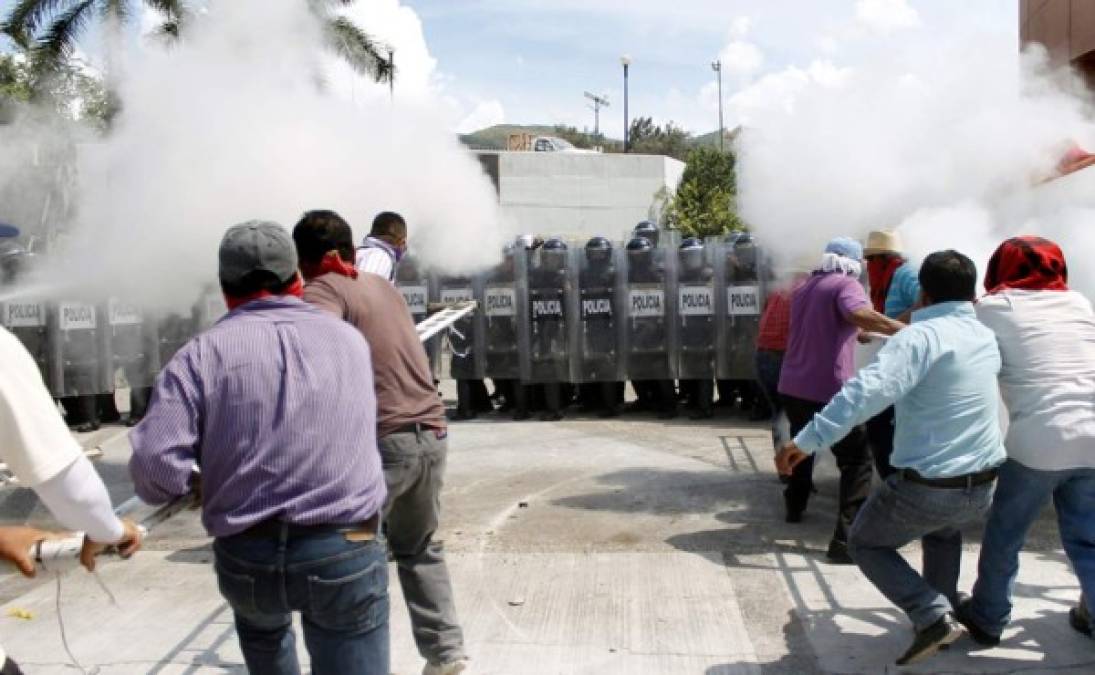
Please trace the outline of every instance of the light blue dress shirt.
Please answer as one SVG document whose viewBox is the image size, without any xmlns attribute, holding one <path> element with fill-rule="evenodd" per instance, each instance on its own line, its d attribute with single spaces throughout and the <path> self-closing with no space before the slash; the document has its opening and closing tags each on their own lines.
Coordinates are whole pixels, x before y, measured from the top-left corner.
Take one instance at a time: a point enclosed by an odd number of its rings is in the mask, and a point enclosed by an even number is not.
<svg viewBox="0 0 1095 675">
<path fill-rule="evenodd" d="M 887 317 L 897 319 L 915 305 L 919 298 L 920 288 L 918 271 L 907 261 L 895 271 L 888 290 L 884 306 L 884 313 Z"/>
<path fill-rule="evenodd" d="M 842 439 L 853 427 L 870 419 L 889 406 L 895 404 L 896 420 L 892 466 L 899 468 L 909 468 L 928 478 L 952 477 L 983 471 L 1003 463 L 1005 456 L 998 410 L 997 376 L 1001 368 L 1001 359 L 994 333 L 978 321 L 971 302 L 944 302 L 917 311 L 912 314 L 913 324 L 890 338 L 874 363 L 862 369 L 794 439 L 799 449 L 811 454 Z"/>
</svg>

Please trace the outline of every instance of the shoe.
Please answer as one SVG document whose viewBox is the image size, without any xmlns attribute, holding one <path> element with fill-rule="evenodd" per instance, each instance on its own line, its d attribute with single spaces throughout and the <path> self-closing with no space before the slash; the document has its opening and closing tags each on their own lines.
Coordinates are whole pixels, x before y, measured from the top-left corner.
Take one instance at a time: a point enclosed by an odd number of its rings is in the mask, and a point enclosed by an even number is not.
<svg viewBox="0 0 1095 675">
<path fill-rule="evenodd" d="M 896 661 L 896 665 L 908 665 L 932 656 L 945 646 L 948 646 L 960 638 L 963 632 L 962 627 L 949 613 L 930 626 L 916 633 L 913 643 L 905 653 Z"/>
<path fill-rule="evenodd" d="M 666 409 L 660 411 L 657 415 L 658 419 L 667 420 L 676 418 L 679 413 L 675 406 L 674 408 Z"/>
<path fill-rule="evenodd" d="M 954 612 L 956 620 L 962 625 L 973 640 L 980 645 L 990 647 L 998 646 L 1001 641 L 1000 635 L 994 635 L 977 624 L 972 614 L 972 599 L 968 594 L 960 593 L 959 600 Z"/>
<path fill-rule="evenodd" d="M 531 414 L 528 410 L 516 409 L 512 416 L 513 421 L 523 421 L 527 420 L 531 418 Z"/>
<path fill-rule="evenodd" d="M 609 408 L 604 408 L 598 413 L 598 417 L 604 419 L 614 418 L 620 416 L 622 411 L 619 407 L 611 407 Z"/>
<path fill-rule="evenodd" d="M 830 543 L 826 555 L 827 561 L 832 564 L 841 565 L 854 565 L 855 562 L 847 551 L 847 543 L 833 539 Z"/>
<path fill-rule="evenodd" d="M 1078 606 L 1070 609 L 1069 614 L 1069 624 L 1076 631 L 1089 637 L 1095 637 L 1095 628 L 1093 625 L 1092 616 L 1082 601 Z"/>
<path fill-rule="evenodd" d="M 442 664 L 427 663 L 423 670 L 423 675 L 457 675 L 465 671 L 467 667 L 467 659 L 459 659 Z"/>
</svg>

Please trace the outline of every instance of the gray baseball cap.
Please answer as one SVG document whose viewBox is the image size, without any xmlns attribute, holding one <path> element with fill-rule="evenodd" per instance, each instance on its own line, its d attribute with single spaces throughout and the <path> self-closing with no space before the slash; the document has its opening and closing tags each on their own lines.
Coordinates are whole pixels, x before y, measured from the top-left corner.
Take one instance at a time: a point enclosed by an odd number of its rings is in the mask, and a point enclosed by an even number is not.
<svg viewBox="0 0 1095 675">
<path fill-rule="evenodd" d="M 287 281 L 297 272 L 298 260 L 295 246 L 288 231 L 279 224 L 267 221 L 250 221 L 229 228 L 222 239 L 219 251 L 219 278 L 222 283 L 231 285 L 240 283 L 248 273 L 264 270 L 274 275 L 281 281 Z"/>
</svg>

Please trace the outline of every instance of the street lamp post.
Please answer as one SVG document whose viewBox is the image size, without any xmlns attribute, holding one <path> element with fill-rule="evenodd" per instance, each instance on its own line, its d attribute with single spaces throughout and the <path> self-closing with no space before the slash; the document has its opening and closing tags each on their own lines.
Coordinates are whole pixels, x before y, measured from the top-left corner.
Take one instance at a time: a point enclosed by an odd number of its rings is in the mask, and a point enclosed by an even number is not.
<svg viewBox="0 0 1095 675">
<path fill-rule="evenodd" d="M 620 60 L 623 67 L 624 85 L 624 104 L 623 108 L 624 114 L 624 153 L 629 152 L 629 122 L 630 124 L 628 109 L 628 85 L 629 67 L 631 63 L 631 58 L 627 55 L 623 55 Z"/>
<path fill-rule="evenodd" d="M 721 72 L 721 60 L 716 60 L 711 64 L 712 68 L 717 74 L 718 90 L 718 118 L 719 140 L 719 146 L 720 152 L 724 150 L 724 134 L 723 111 L 722 83 Z"/>
</svg>

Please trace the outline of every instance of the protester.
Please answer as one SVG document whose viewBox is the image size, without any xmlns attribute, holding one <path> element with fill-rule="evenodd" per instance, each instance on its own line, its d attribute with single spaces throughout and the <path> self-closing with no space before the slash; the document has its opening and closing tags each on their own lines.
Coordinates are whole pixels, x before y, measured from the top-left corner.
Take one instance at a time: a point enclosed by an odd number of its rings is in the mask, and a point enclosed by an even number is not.
<svg viewBox="0 0 1095 675">
<path fill-rule="evenodd" d="M 358 249 L 356 257 L 356 266 L 358 270 L 386 278 L 389 282 L 394 283 L 397 265 L 406 252 L 407 240 L 407 225 L 402 216 L 393 212 L 382 212 L 375 217 L 369 234 Z"/>
<path fill-rule="evenodd" d="M 975 296 L 976 269 L 971 259 L 950 250 L 934 253 L 925 260 L 919 274 L 924 308 L 912 313 L 913 324 L 895 335 L 879 352 L 877 360 L 848 381 L 826 407 L 776 456 L 779 469 L 783 474 L 822 448 L 834 444 L 859 424 L 896 403 L 896 432 L 892 461 L 897 470 L 871 496 L 858 515 L 850 531 L 849 551 L 863 573 L 887 598 L 907 613 L 917 633 L 911 646 L 896 662 L 899 666 L 919 661 L 958 639 L 963 631 L 953 617 L 962 551 L 961 525 L 980 519 L 988 512 L 996 470 L 1005 458 L 999 425 L 996 377 L 1002 364 L 994 335 L 977 320 L 972 303 Z M 901 547 L 923 537 L 923 577 L 898 553 Z"/>
<path fill-rule="evenodd" d="M 888 334 L 896 333 L 903 325 L 872 309 L 866 293 L 858 279 L 862 272 L 862 247 L 856 240 L 838 237 L 827 244 L 820 266 L 792 295 L 790 331 L 778 388 L 794 437 L 854 373 L 854 343 L 860 330 Z M 841 474 L 838 519 L 826 557 L 834 563 L 852 564 L 847 552 L 847 532 L 869 492 L 872 474 L 870 460 L 862 427 L 855 426 L 831 447 Z M 813 489 L 812 474 L 813 461 L 811 457 L 794 468 L 784 492 L 787 522 L 800 522 Z"/>
<path fill-rule="evenodd" d="M 213 547 L 219 588 L 233 610 L 241 648 L 249 671 L 268 675 L 299 674 L 291 612 L 300 611 L 313 674 L 389 674 L 388 579 L 386 546 L 378 535 L 379 516 L 386 494 L 376 442 L 376 404 L 369 346 L 353 328 L 304 302 L 293 242 L 281 225 L 253 222 L 229 228 L 219 247 L 219 278 L 230 313 L 179 350 L 157 378 L 147 415 L 129 436 L 134 450 L 129 464 L 138 496 L 154 505 L 190 492 L 194 465 L 200 467 L 204 527 L 215 538 Z"/>
<path fill-rule="evenodd" d="M 1095 315 L 1090 302 L 1080 293 L 1069 290 L 1067 268 L 1063 253 L 1056 243 L 1035 237 L 1020 237 L 1006 240 L 991 257 L 984 282 L 988 295 L 977 304 L 977 317 L 995 333 L 1004 362 L 998 383 L 1010 418 L 1005 444 L 1009 460 L 1002 467 L 981 548 L 977 580 L 971 600 L 959 607 L 958 615 L 976 641 L 995 646 L 1010 619 L 1012 587 L 1019 569 L 1019 553 L 1031 526 L 1052 495 L 1062 542 L 1084 594 L 1069 616 L 1074 629 L 1091 636 L 1095 593 L 1095 361 Z"/>
<path fill-rule="evenodd" d="M 109 545 L 117 546 L 122 557 L 129 557 L 141 547 L 141 534 L 135 523 L 120 520 L 114 513 L 106 487 L 64 424 L 32 356 L 10 331 L 0 327 L 0 439 L 0 452 L 4 461 L 23 486 L 33 489 L 37 496 L 63 526 L 86 534 L 80 560 L 89 571 L 95 568 L 95 555 Z M 34 577 L 36 567 L 29 553 L 38 543 L 61 535 L 30 527 L 0 527 L 0 557 L 13 563 L 25 576 Z M 0 649 L 0 675 L 17 675 L 21 669 Z"/>
<path fill-rule="evenodd" d="M 904 256 L 902 241 L 896 231 L 870 231 L 864 254 L 867 264 L 871 302 L 875 310 L 891 318 L 906 322 L 920 295 L 920 288 L 916 271 Z M 889 460 L 893 450 L 894 426 L 894 409 L 890 407 L 865 423 L 868 444 L 880 477 L 884 478 L 895 472 Z"/>
<path fill-rule="evenodd" d="M 377 275 L 358 275 L 353 266 L 352 228 L 333 211 L 310 211 L 298 223 L 292 232 L 306 284 L 303 299 L 353 325 L 370 344 L 377 402 L 378 444 L 389 494 L 383 512 L 386 535 L 397 567 L 417 646 L 427 663 L 426 675 L 459 673 L 465 661 L 462 631 L 458 623 L 449 574 L 441 544 L 433 539 L 440 520 L 440 498 L 447 453 L 447 430 L 444 407 L 435 390 L 425 350 L 419 339 L 401 292 Z"/>
<path fill-rule="evenodd" d="M 770 290 L 760 319 L 756 347 L 755 364 L 757 380 L 766 399 L 771 414 L 773 447 L 779 447 L 780 441 L 777 429 L 782 406 L 778 390 L 779 381 L 790 329 L 791 305 L 792 294 L 808 277 L 808 272 L 795 270 L 789 279 Z"/>
</svg>

